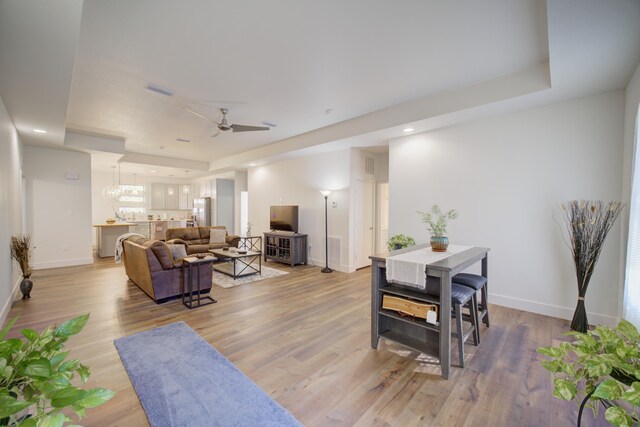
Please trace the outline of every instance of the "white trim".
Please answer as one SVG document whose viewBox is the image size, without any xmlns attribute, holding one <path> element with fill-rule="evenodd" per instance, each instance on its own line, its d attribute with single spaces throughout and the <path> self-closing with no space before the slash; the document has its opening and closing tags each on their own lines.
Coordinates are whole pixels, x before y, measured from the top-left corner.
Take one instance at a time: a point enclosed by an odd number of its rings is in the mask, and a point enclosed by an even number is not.
<svg viewBox="0 0 640 427">
<path fill-rule="evenodd" d="M 17 298 L 17 294 L 22 277 L 20 276 L 14 285 L 13 289 L 10 294 L 11 297 L 9 298 L 0 312 L 0 327 L 4 324 L 11 308 L 13 303 Z"/>
<path fill-rule="evenodd" d="M 346 265 L 340 265 L 336 266 L 332 265 L 329 265 L 330 268 L 336 271 L 347 273 L 351 273 L 356 271 L 355 267 L 350 265 L 344 266 Z M 325 262 L 324 258 L 320 260 L 318 259 L 308 258 L 307 265 L 310 265 L 322 268 L 325 266 Z"/>
<path fill-rule="evenodd" d="M 571 308 L 530 301 L 518 298 L 511 297 L 489 293 L 489 303 L 530 312 L 554 317 L 568 320 L 572 319 L 575 307 Z M 601 324 L 611 326 L 618 324 L 618 319 L 612 316 L 596 313 L 587 313 L 588 319 L 590 324 Z"/>
<path fill-rule="evenodd" d="M 93 258 L 79 258 L 81 259 L 76 259 L 53 261 L 43 262 L 37 263 L 33 265 L 33 270 L 38 270 L 43 269 L 63 267 L 82 265 L 91 264 L 93 263 Z"/>
</svg>

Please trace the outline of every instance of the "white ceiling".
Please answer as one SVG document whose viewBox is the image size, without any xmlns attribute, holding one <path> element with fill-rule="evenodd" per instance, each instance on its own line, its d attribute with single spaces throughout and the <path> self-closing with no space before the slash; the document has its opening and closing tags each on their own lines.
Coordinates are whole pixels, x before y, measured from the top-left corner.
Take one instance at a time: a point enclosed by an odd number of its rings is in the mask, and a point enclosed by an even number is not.
<svg viewBox="0 0 640 427">
<path fill-rule="evenodd" d="M 640 3 L 636 0 L 500 0 L 474 1 L 408 0 L 394 3 L 385 0 L 271 1 L 84 0 L 59 0 L 54 7 L 43 1 L 0 1 L 0 94 L 25 144 L 64 146 L 64 127 L 125 140 L 126 154 L 139 174 L 148 174 L 149 162 L 166 166 L 158 157 L 208 163 L 211 171 L 227 170 L 323 144 L 338 146 L 377 144 L 398 136 L 404 123 L 412 123 L 418 131 L 478 117 L 496 109 L 496 102 L 510 100 L 503 109 L 556 99 L 624 87 L 640 57 Z M 229 108 L 229 123 L 257 125 L 265 120 L 279 125 L 266 132 L 226 133 L 210 138 L 216 126 L 183 110 L 187 106 L 216 121 L 221 107 Z M 115 154 L 94 154 L 93 167 L 109 170 Z M 174 97 L 166 97 L 144 89 L 148 81 L 174 90 Z M 53 131 L 44 136 L 33 135 L 32 127 L 46 127 Z M 184 164 L 162 173 L 184 174 Z M 178 142 L 176 138 L 189 138 L 190 143 Z M 194 176 L 208 173 L 200 169 Z"/>
</svg>

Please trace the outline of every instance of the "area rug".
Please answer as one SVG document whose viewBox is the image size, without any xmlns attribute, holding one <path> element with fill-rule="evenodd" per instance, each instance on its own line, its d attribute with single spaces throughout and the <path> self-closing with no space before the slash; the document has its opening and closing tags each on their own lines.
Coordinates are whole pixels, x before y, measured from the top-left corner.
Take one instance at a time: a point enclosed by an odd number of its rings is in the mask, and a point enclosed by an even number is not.
<svg viewBox="0 0 640 427">
<path fill-rule="evenodd" d="M 262 266 L 262 270 L 261 274 L 253 274 L 237 278 L 236 280 L 229 276 L 213 270 L 212 283 L 223 288 L 228 288 L 245 284 L 254 282 L 265 279 L 279 276 L 289 274 L 288 272 L 265 266 Z"/>
<path fill-rule="evenodd" d="M 150 423 L 154 427 L 201 426 L 303 426 L 293 416 L 270 397 L 184 322 L 179 322 L 114 340 L 116 347 Z"/>
</svg>

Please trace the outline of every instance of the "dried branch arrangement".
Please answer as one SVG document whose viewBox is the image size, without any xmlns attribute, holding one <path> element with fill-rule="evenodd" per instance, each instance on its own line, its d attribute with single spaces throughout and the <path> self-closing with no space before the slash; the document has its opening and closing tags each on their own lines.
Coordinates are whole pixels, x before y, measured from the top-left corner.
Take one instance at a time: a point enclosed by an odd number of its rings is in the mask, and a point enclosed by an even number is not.
<svg viewBox="0 0 640 427">
<path fill-rule="evenodd" d="M 10 253 L 11 258 L 18 262 L 23 276 L 25 278 L 29 278 L 32 272 L 30 265 L 31 237 L 30 235 L 11 236 Z"/>
<path fill-rule="evenodd" d="M 588 324 L 584 300 L 591 277 L 608 233 L 624 207 L 620 202 L 612 202 L 573 200 L 562 205 L 565 220 L 569 236 L 569 244 L 576 270 L 578 290 L 578 302 L 571 326 L 572 330 L 584 333 L 588 331 Z"/>
</svg>

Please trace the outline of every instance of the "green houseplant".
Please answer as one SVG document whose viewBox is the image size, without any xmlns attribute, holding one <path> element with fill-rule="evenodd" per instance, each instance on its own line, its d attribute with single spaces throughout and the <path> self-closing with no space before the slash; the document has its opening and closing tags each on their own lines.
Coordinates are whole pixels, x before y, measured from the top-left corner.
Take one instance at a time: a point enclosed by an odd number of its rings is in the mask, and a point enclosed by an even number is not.
<svg viewBox="0 0 640 427">
<path fill-rule="evenodd" d="M 448 237 L 446 237 L 446 228 L 448 224 L 448 220 L 456 219 L 459 216 L 456 210 L 452 209 L 447 212 L 443 212 L 438 205 L 433 205 L 430 212 L 417 211 L 417 213 L 421 216 L 422 222 L 426 224 L 431 237 L 430 241 L 433 252 L 445 252 L 448 246 Z"/>
<path fill-rule="evenodd" d="M 62 349 L 68 338 L 80 332 L 88 321 L 89 313 L 64 322 L 59 326 L 49 326 L 41 334 L 32 329 L 23 329 L 21 333 L 23 338 L 4 339 L 15 322 L 14 318 L 0 334 L 0 425 L 28 427 L 43 426 L 62 426 L 66 423 L 72 421 L 62 410 L 69 407 L 79 418 L 84 417 L 86 409 L 96 407 L 106 402 L 114 396 L 114 392 L 103 388 L 83 389 L 75 386 L 71 383 L 77 373 L 82 383 L 86 383 L 90 375 L 90 368 L 75 360 L 65 360 L 69 354 Z"/>
<path fill-rule="evenodd" d="M 415 245 L 415 241 L 412 237 L 402 234 L 398 234 L 391 237 L 387 242 L 388 250 L 390 251 L 399 249 L 404 248 Z"/>
<path fill-rule="evenodd" d="M 622 319 L 616 327 L 597 326 L 592 330 L 583 333 L 571 331 L 566 334 L 574 337 L 574 342 L 562 342 L 558 346 L 540 347 L 538 352 L 551 358 L 541 362 L 542 366 L 554 374 L 554 396 L 561 400 L 580 400 L 579 421 L 584 407 L 591 407 L 596 415 L 602 401 L 606 405 L 605 419 L 612 424 L 618 426 L 628 426 L 637 425 L 640 413 L 640 335 L 635 327 L 628 321 Z"/>
</svg>

